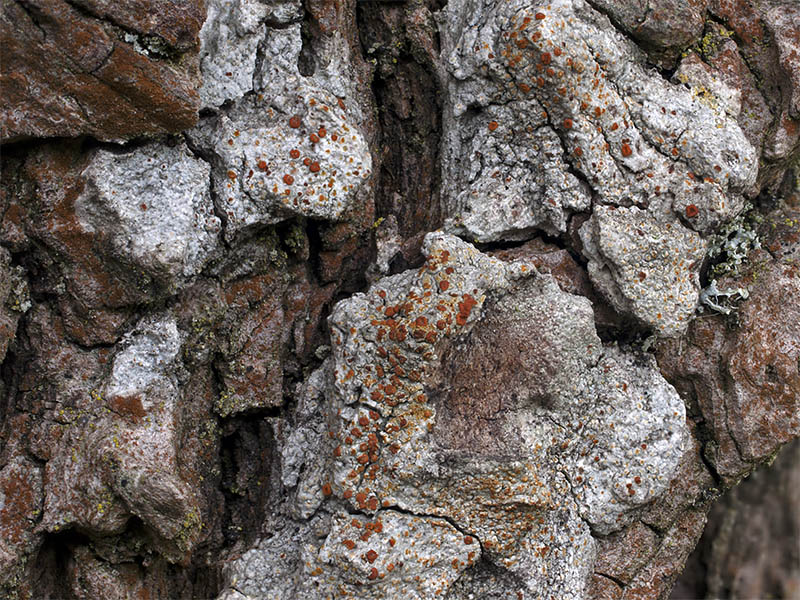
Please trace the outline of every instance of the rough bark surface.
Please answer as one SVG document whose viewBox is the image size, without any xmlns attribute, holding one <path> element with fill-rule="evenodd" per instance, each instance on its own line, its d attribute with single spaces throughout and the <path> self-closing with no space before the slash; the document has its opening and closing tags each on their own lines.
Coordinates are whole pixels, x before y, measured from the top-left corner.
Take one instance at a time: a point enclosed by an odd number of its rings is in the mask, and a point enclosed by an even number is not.
<svg viewBox="0 0 800 600">
<path fill-rule="evenodd" d="M 169 3 L 92 0 L 6 0 L 2 1 L 0 259 L 0 596 L 12 598 L 425 599 L 799 597 L 797 477 L 800 412 L 800 9 L 793 0 L 624 2 L 615 0 L 357 2 L 353 0 L 187 0 Z"/>
</svg>

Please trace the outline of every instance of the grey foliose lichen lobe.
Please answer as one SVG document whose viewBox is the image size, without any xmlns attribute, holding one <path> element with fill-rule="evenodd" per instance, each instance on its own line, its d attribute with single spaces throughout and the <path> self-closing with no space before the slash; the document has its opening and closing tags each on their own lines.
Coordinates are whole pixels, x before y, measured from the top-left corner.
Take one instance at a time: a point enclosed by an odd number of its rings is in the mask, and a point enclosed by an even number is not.
<svg viewBox="0 0 800 600">
<path fill-rule="evenodd" d="M 306 468 L 322 491 L 310 508 L 319 516 L 334 511 L 324 543 L 304 546 L 306 589 L 323 590 L 335 585 L 364 585 L 359 593 L 371 598 L 430 597 L 433 592 L 446 593 L 465 569 L 480 556 L 516 579 L 525 591 L 547 589 L 559 598 L 581 597 L 594 560 L 593 532 L 607 534 L 631 522 L 639 509 L 664 491 L 683 454 L 686 435 L 684 406 L 674 389 L 664 381 L 651 360 L 603 345 L 595 331 L 589 300 L 563 292 L 550 276 L 541 275 L 526 262 L 505 263 L 485 255 L 458 238 L 437 231 L 425 237 L 425 266 L 380 280 L 369 289 L 337 304 L 330 317 L 333 349 L 327 376 L 317 372 L 309 398 L 325 393 L 325 409 L 313 408 L 304 434 L 284 446 L 284 484 L 303 486 L 298 447 L 320 454 L 327 444 L 327 456 L 306 458 Z M 426 542 L 415 546 L 420 561 L 404 559 L 396 552 L 410 535 Z M 422 556 L 433 543 L 452 565 L 444 570 L 440 557 Z M 285 582 L 275 583 L 268 590 L 286 598 Z M 466 540 L 476 541 L 475 554 L 464 553 Z M 355 516 L 336 512 L 344 503 Z M 263 551 L 261 561 L 278 560 Z M 436 543 L 426 531 L 438 531 Z"/>
<path fill-rule="evenodd" d="M 172 293 L 185 286 L 199 273 L 218 244 L 221 224 L 215 213 L 209 190 L 210 169 L 206 163 L 194 157 L 184 145 L 148 144 L 126 152 L 118 152 L 101 149 L 95 150 L 81 176 L 85 179 L 84 191 L 75 201 L 75 211 L 82 228 L 107 240 L 115 259 L 142 271 L 149 277 L 158 281 Z"/>
</svg>

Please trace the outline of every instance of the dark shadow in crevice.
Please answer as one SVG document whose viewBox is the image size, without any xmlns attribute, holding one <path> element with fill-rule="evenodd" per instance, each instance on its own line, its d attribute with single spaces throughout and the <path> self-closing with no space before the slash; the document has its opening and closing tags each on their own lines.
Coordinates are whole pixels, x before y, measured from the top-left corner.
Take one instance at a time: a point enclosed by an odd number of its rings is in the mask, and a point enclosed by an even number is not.
<svg viewBox="0 0 800 600">
<path fill-rule="evenodd" d="M 376 159 L 376 217 L 396 216 L 400 237 L 408 239 L 421 232 L 434 230 L 441 226 L 444 218 L 440 202 L 441 173 L 439 152 L 442 129 L 442 98 L 444 94 L 434 64 L 436 57 L 430 56 L 430 49 L 438 50 L 438 32 L 431 31 L 431 44 L 425 49 L 407 33 L 409 14 L 404 5 L 396 3 L 362 2 L 357 5 L 358 31 L 364 60 L 375 65 L 371 84 L 379 127 L 374 144 Z M 436 2 L 428 10 L 435 11 L 442 6 Z"/>
<path fill-rule="evenodd" d="M 87 545 L 91 542 L 88 537 L 72 529 L 68 529 L 60 532 L 47 534 L 29 569 L 32 597 L 43 600 L 71 600 L 73 596 L 70 584 L 70 565 L 75 547 L 82 545 Z"/>
<path fill-rule="evenodd" d="M 220 446 L 220 489 L 225 499 L 222 531 L 225 547 L 247 548 L 253 544 L 261 532 L 260 524 L 264 522 L 269 508 L 273 456 L 275 445 L 272 429 L 263 411 L 249 415 L 241 415 L 222 421 L 223 434 Z M 277 408 L 266 412 L 272 415 L 281 414 Z"/>
<path fill-rule="evenodd" d="M 301 27 L 301 47 L 297 61 L 297 67 L 300 74 L 305 77 L 309 77 L 313 76 L 316 70 L 316 62 L 312 45 L 314 24 L 312 22 L 309 11 L 305 11 L 303 21 Z"/>
</svg>

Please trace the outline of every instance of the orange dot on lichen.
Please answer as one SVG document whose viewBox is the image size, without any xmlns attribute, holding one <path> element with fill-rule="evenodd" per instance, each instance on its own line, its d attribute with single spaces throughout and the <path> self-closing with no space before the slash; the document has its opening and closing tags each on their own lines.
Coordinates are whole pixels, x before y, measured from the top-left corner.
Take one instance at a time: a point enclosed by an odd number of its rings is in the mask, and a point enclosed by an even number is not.
<svg viewBox="0 0 800 600">
<path fill-rule="evenodd" d="M 692 218 L 697 217 L 699 213 L 699 209 L 696 205 L 692 204 L 688 204 L 685 209 L 685 213 L 688 218 Z"/>
<path fill-rule="evenodd" d="M 228 170 L 227 173 L 228 178 L 232 180 L 235 180 L 237 177 L 236 173 L 234 171 L 230 170 Z"/>
<path fill-rule="evenodd" d="M 293 128 L 299 128 L 301 124 L 301 120 L 299 116 L 295 115 L 290 118 L 289 123 L 290 127 Z"/>
<path fill-rule="evenodd" d="M 291 175 L 287 174 L 283 175 L 283 180 L 286 185 L 291 185 L 294 183 L 294 179 Z"/>
<path fill-rule="evenodd" d="M 571 119 L 567 118 L 565 120 L 564 118 L 563 124 L 565 129 L 571 129 L 573 126 L 573 122 Z"/>
<path fill-rule="evenodd" d="M 309 170 L 314 173 L 319 172 L 320 168 L 320 166 L 318 162 L 314 161 L 309 166 Z"/>
<path fill-rule="evenodd" d="M 267 170 L 267 164 L 264 160 L 260 160 L 257 164 L 257 165 L 260 170 L 265 171 Z"/>
<path fill-rule="evenodd" d="M 489 130 L 491 131 L 495 131 L 498 127 L 498 123 L 495 121 L 491 121 L 488 125 Z"/>
<path fill-rule="evenodd" d="M 546 18 L 545 14 L 541 13 L 542 12 L 538 12 L 535 14 L 535 18 L 538 20 L 543 20 Z"/>
<path fill-rule="evenodd" d="M 317 143 L 321 140 L 320 139 L 318 135 L 314 133 L 310 134 L 309 138 L 311 142 L 316 144 Z"/>
<path fill-rule="evenodd" d="M 551 63 L 552 58 L 549 52 L 543 52 L 541 56 L 541 62 L 543 65 L 547 65 Z"/>
<path fill-rule="evenodd" d="M 300 154 L 299 150 L 295 149 L 290 150 L 290 154 L 291 158 L 295 159 L 299 158 Z"/>
<path fill-rule="evenodd" d="M 628 157 L 632 154 L 632 150 L 629 144 L 625 143 L 623 143 L 621 147 L 621 152 L 624 157 Z"/>
</svg>

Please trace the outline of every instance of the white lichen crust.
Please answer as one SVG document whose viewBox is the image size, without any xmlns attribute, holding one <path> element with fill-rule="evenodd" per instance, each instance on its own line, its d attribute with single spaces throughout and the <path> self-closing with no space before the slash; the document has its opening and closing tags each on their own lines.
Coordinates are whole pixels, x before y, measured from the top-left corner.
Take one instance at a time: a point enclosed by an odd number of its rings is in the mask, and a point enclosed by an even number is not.
<svg viewBox="0 0 800 600">
<path fill-rule="evenodd" d="M 295 447 L 328 456 L 308 457 L 304 468 L 321 488 L 313 507 L 318 516 L 334 506 L 348 505 L 350 514 L 336 513 L 322 548 L 303 551 L 306 570 L 302 593 L 316 599 L 337 582 L 348 590 L 344 597 L 393 598 L 430 598 L 445 593 L 477 555 L 463 557 L 461 537 L 476 541 L 484 559 L 513 574 L 526 594 L 545 589 L 556 598 L 581 598 L 595 557 L 593 533 L 608 534 L 631 522 L 638 509 L 664 492 L 683 454 L 686 435 L 684 407 L 676 391 L 664 380 L 651 359 L 603 345 L 596 333 L 589 300 L 563 292 L 551 277 L 523 262 L 505 263 L 485 255 L 456 237 L 436 232 L 427 235 L 422 249 L 427 259 L 424 267 L 380 280 L 367 291 L 336 304 L 331 316 L 333 352 L 327 371 L 334 381 L 325 383 L 318 372 L 310 397 L 328 391 L 315 428 L 303 425 L 303 439 Z M 438 554 L 417 562 L 406 560 L 397 574 L 387 568 L 403 558 L 385 540 L 388 529 L 400 547 L 402 536 L 422 535 L 414 553 L 428 551 L 432 543 L 451 564 L 447 570 Z M 485 420 L 481 414 L 468 414 L 462 425 L 457 414 L 461 402 L 482 414 L 487 401 L 505 407 Z M 303 487 L 298 458 L 294 456 L 291 483 Z M 319 433 L 317 445 L 309 443 L 308 432 L 322 430 L 324 421 L 331 430 Z M 266 594 L 289 598 L 282 582 Z M 507 365 L 507 351 L 519 356 L 519 364 Z M 411 581 L 428 582 L 431 588 L 409 587 Z M 437 542 L 422 532 L 438 528 Z M 491 443 L 478 430 L 489 427 Z M 506 386 L 496 386 L 492 377 L 505 381 Z M 356 532 L 368 533 L 363 544 Z"/>
<path fill-rule="evenodd" d="M 203 81 L 199 91 L 203 107 L 217 107 L 230 100 L 236 100 L 254 88 L 254 79 L 262 77 L 264 71 L 287 70 L 296 65 L 296 57 L 301 45 L 299 30 L 303 12 L 300 2 L 293 0 L 265 3 L 255 0 L 236 0 L 232 1 L 210 0 L 206 2 L 207 17 L 200 34 L 201 47 L 200 52 Z M 268 60 L 259 60 L 259 48 L 266 44 L 268 52 L 262 50 L 262 56 L 268 56 Z M 269 29 L 268 22 L 282 27 Z"/>
<path fill-rule="evenodd" d="M 212 252 L 218 246 L 221 224 L 215 213 L 209 190 L 209 166 L 204 162 L 194 157 L 184 145 L 148 144 L 127 152 L 116 152 L 100 149 L 93 152 L 89 163 L 82 173 L 86 181 L 85 188 L 74 204 L 81 227 L 110 241 L 116 259 L 162 282 L 169 290 L 174 291 L 188 283 L 199 273 Z"/>
<path fill-rule="evenodd" d="M 645 57 L 633 43 L 617 32 L 608 20 L 582 0 L 560 0 L 534 5 L 519 0 L 493 5 L 472 0 L 450 1 L 440 17 L 444 61 L 442 76 L 448 80 L 442 151 L 443 197 L 449 231 L 480 242 L 525 239 L 533 231 L 564 232 L 572 212 L 596 212 L 600 206 L 635 207 L 668 229 L 664 234 L 683 243 L 690 234 L 681 228 L 707 235 L 742 212 L 745 194 L 753 193 L 758 168 L 756 152 L 736 122 L 735 100 L 715 101 L 725 90 L 702 95 L 686 73 L 671 83 L 646 66 Z M 681 274 L 652 270 L 646 284 L 656 292 L 643 302 L 635 299 L 638 274 L 652 264 L 653 245 L 647 240 L 631 240 L 623 256 L 614 252 L 588 252 L 593 282 L 607 295 L 616 309 L 631 314 L 663 336 L 682 333 L 697 302 L 697 275 L 701 264 L 691 256 Z M 626 213 L 604 213 L 605 228 L 598 228 L 594 248 L 609 248 L 619 240 L 603 240 L 603 229 L 620 232 L 628 223 L 610 223 Z M 677 310 L 682 318 L 678 325 L 658 323 L 655 314 L 666 315 Z"/>
<path fill-rule="evenodd" d="M 209 3 L 209 16 L 201 34 L 204 58 L 201 66 L 207 84 L 200 91 L 209 107 L 221 108 L 215 115 L 204 118 L 188 135 L 198 152 L 211 163 L 216 209 L 225 221 L 225 236 L 228 241 L 252 226 L 276 223 L 295 216 L 338 221 L 349 211 L 366 204 L 367 183 L 371 177 L 372 157 L 360 125 L 365 120 L 356 100 L 348 66 L 349 50 L 337 35 L 328 44 L 333 54 L 327 69 L 320 65 L 313 75 L 303 76 L 298 67 L 302 46 L 300 18 L 304 12 L 299 2 L 291 1 L 266 4 L 245 0 L 227 3 L 216 0 Z"/>
<path fill-rule="evenodd" d="M 662 336 L 675 336 L 684 332 L 696 310 L 700 288 L 699 269 L 706 254 L 708 242 L 698 234 L 684 227 L 676 219 L 659 220 L 646 211 L 636 207 L 624 208 L 597 206 L 591 218 L 580 229 L 585 254 L 589 259 L 588 272 L 593 282 L 604 294 L 617 311 L 634 315 L 645 325 Z"/>
<path fill-rule="evenodd" d="M 211 162 L 213 188 L 219 213 L 225 217 L 225 238 L 232 239 L 240 231 L 254 225 L 276 223 L 296 215 L 336 221 L 347 211 L 359 205 L 362 189 L 371 176 L 371 156 L 365 140 L 349 114 L 345 102 L 321 88 L 302 85 L 287 93 L 279 105 L 260 94 L 246 98 L 228 112 L 201 124 L 190 136 Z"/>
</svg>

